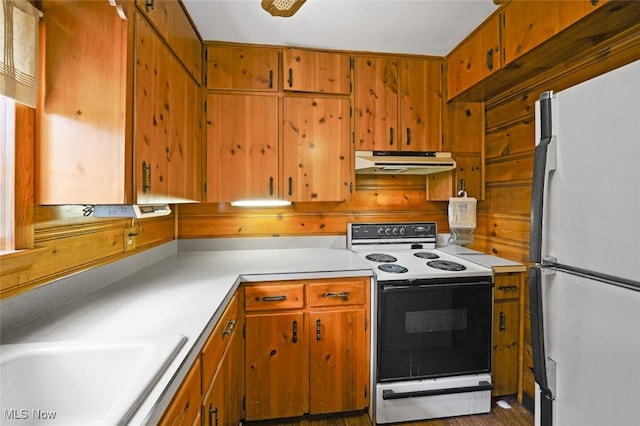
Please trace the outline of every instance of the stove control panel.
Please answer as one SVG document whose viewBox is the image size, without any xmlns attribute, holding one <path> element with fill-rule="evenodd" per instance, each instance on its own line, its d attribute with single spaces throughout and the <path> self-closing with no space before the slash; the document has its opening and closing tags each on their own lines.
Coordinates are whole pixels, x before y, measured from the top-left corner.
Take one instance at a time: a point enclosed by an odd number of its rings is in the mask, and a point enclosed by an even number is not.
<svg viewBox="0 0 640 426">
<path fill-rule="evenodd" d="M 349 224 L 349 237 L 352 242 L 363 242 L 371 240 L 400 240 L 405 241 L 420 240 L 435 241 L 437 233 L 437 227 L 435 222 L 413 222 L 409 223 L 367 223 Z"/>
</svg>

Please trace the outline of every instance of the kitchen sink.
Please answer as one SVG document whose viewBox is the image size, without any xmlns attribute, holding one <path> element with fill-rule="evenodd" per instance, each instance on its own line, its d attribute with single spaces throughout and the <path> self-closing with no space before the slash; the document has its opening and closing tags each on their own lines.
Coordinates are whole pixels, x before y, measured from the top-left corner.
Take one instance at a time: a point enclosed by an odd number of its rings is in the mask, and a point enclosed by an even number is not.
<svg viewBox="0 0 640 426">
<path fill-rule="evenodd" d="M 94 425 L 112 425 L 125 424 L 138 408 L 187 339 L 181 335 L 163 335 L 130 338 L 30 343 L 0 345 L 0 409 L 2 413 L 1 424 Z"/>
</svg>

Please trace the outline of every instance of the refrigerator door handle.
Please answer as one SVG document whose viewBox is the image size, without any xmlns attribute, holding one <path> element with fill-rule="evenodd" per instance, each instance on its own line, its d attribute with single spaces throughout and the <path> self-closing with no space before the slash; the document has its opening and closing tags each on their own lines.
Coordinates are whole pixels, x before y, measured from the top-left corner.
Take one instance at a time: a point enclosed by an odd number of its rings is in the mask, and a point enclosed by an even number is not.
<svg viewBox="0 0 640 426">
<path fill-rule="evenodd" d="M 530 262 L 542 263 L 542 249 L 543 217 L 546 194 L 546 186 L 547 176 L 550 171 L 555 170 L 555 138 L 553 135 L 552 102 L 554 98 L 552 91 L 548 91 L 541 94 L 539 99 L 536 103 L 536 128 L 538 135 L 538 141 L 536 145 L 534 156 L 533 181 L 531 200 L 530 254 Z"/>
<path fill-rule="evenodd" d="M 531 315 L 531 336 L 533 352 L 533 367 L 535 379 L 539 386 L 541 391 L 540 410 L 540 426 L 552 426 L 552 412 L 554 396 L 549 387 L 547 376 L 546 355 L 544 343 L 544 328 L 542 290 L 542 271 L 540 267 L 536 266 L 529 269 L 529 280 Z"/>
</svg>

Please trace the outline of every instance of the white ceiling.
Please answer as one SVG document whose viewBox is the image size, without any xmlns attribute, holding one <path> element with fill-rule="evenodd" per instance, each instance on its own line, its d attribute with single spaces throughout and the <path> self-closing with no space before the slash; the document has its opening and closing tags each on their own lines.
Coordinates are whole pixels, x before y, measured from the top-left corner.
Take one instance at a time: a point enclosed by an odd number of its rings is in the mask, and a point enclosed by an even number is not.
<svg viewBox="0 0 640 426">
<path fill-rule="evenodd" d="M 273 17 L 261 8 L 261 0 L 182 0 L 204 41 L 222 41 L 343 50 L 384 52 L 445 56 L 468 34 L 498 7 L 491 0 L 307 0 L 293 17 Z"/>
</svg>

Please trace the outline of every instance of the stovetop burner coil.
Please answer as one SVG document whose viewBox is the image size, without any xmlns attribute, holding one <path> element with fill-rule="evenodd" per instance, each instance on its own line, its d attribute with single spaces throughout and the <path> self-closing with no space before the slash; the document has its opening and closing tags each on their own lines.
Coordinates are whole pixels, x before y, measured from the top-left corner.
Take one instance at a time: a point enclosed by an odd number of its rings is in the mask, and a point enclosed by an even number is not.
<svg viewBox="0 0 640 426">
<path fill-rule="evenodd" d="M 384 263 L 386 264 L 379 265 L 378 268 L 382 271 L 389 273 L 404 273 L 409 272 L 407 268 L 403 266 L 391 263 Z"/>
<path fill-rule="evenodd" d="M 373 253 L 365 256 L 366 259 L 371 261 L 383 263 L 392 263 L 397 261 L 397 258 L 393 256 L 387 254 L 377 253 Z"/>
<path fill-rule="evenodd" d="M 438 259 L 439 257 L 437 254 L 429 252 L 418 252 L 414 253 L 414 256 L 423 259 Z"/>
<path fill-rule="evenodd" d="M 435 260 L 427 262 L 427 265 L 436 269 L 444 270 L 449 271 L 462 271 L 467 270 L 465 266 L 458 263 L 445 260 Z"/>
</svg>

